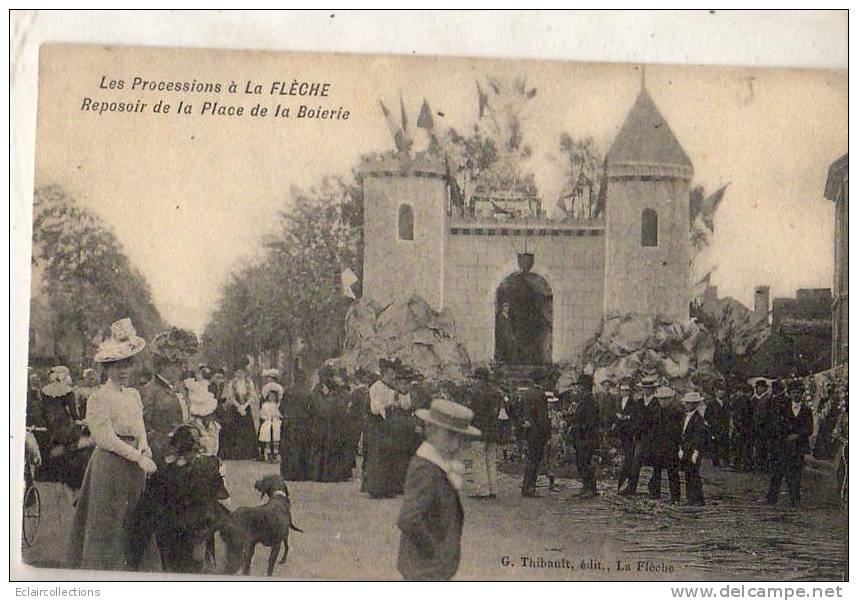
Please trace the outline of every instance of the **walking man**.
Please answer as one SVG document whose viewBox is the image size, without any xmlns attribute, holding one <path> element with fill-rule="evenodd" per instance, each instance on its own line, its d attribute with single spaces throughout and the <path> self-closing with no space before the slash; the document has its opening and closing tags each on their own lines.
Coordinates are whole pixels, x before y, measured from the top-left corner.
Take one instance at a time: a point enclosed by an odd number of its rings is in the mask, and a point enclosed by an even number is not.
<svg viewBox="0 0 858 601">
<path fill-rule="evenodd" d="M 636 442 L 635 433 L 635 424 L 639 420 L 640 401 L 632 397 L 629 380 L 623 380 L 619 386 L 619 397 L 616 402 L 614 417 L 612 425 L 613 434 L 617 437 L 619 449 L 622 455 L 622 463 L 618 475 L 617 489 L 619 491 L 629 478 L 634 455 Z"/>
<path fill-rule="evenodd" d="M 503 402 L 502 394 L 491 384 L 491 373 L 486 367 L 480 367 L 475 370 L 476 385 L 473 408 L 475 413 L 474 424 L 483 434 L 482 440 L 476 443 L 477 450 L 474 454 L 474 475 L 477 491 L 470 497 L 480 499 L 495 498 L 497 491 L 497 446 L 499 434 L 498 418 Z"/>
<path fill-rule="evenodd" d="M 705 402 L 705 420 L 710 429 L 711 439 L 711 458 L 713 467 L 719 467 L 723 464 L 726 468 L 728 460 L 729 422 L 730 418 L 724 398 L 725 394 L 723 382 L 716 380 L 714 388 L 714 398 L 708 397 Z"/>
<path fill-rule="evenodd" d="M 740 383 L 732 393 L 730 403 L 730 412 L 733 434 L 733 460 L 732 467 L 741 471 L 750 471 L 753 466 L 753 445 L 754 439 L 753 406 L 751 400 L 751 387 L 745 383 Z"/>
<path fill-rule="evenodd" d="M 771 505 L 777 504 L 782 480 L 786 479 L 790 505 L 795 508 L 800 504 L 801 473 L 803 469 L 805 455 L 810 451 L 809 439 L 813 429 L 813 420 L 811 411 L 803 402 L 803 383 L 797 379 L 790 382 L 788 392 L 789 404 L 781 406 L 774 424 L 775 442 L 772 455 L 772 473 L 766 502 Z"/>
<path fill-rule="evenodd" d="M 571 410 L 569 429 L 576 455 L 576 467 L 583 486 L 582 490 L 578 496 L 583 499 L 590 499 L 598 496 L 595 471 L 592 465 L 592 459 L 599 446 L 600 438 L 599 409 L 592 395 L 593 379 L 591 375 L 583 374 L 578 377 L 576 385 L 576 393 Z"/>
<path fill-rule="evenodd" d="M 635 495 L 641 468 L 646 465 L 652 466 L 652 475 L 648 485 L 650 499 L 661 499 L 661 488 L 662 472 L 667 471 L 672 504 L 680 501 L 680 484 L 676 457 L 677 449 L 676 418 L 675 411 L 668 407 L 663 407 L 661 403 L 669 403 L 676 393 L 668 387 L 660 387 L 656 390 L 657 379 L 656 375 L 646 375 L 641 383 L 645 391 L 643 405 L 636 428 L 637 444 L 627 486 L 619 494 L 629 496 Z"/>
<path fill-rule="evenodd" d="M 771 425 L 771 396 L 766 378 L 757 378 L 754 384 L 754 394 L 751 400 L 753 407 L 754 441 L 754 467 L 758 470 L 767 471 L 769 462 L 770 431 Z"/>
<path fill-rule="evenodd" d="M 536 483 L 547 443 L 550 435 L 550 422 L 548 412 L 548 403 L 541 379 L 527 389 L 522 398 L 522 424 L 526 446 L 526 463 L 521 493 L 525 497 L 536 497 Z M 546 377 L 540 373 L 540 378 Z"/>
<path fill-rule="evenodd" d="M 698 392 L 692 391 L 685 394 L 683 398 L 683 403 L 685 411 L 679 445 L 678 458 L 681 469 L 685 473 L 686 489 L 686 497 L 689 505 L 704 505 L 705 501 L 700 473 L 700 464 L 709 436 L 705 421 L 698 409 L 703 398 Z"/>
<path fill-rule="evenodd" d="M 414 414 L 426 423 L 426 437 L 409 464 L 405 486 L 404 499 L 397 523 L 400 534 L 397 568 L 405 580 L 449 580 L 455 575 L 460 561 L 461 537 L 464 516 L 458 492 L 463 482 L 464 466 L 456 458 L 470 439 L 480 435 L 480 431 L 470 424 L 474 413 L 462 405 L 443 399 L 434 399 L 428 409 L 418 409 Z"/>
</svg>

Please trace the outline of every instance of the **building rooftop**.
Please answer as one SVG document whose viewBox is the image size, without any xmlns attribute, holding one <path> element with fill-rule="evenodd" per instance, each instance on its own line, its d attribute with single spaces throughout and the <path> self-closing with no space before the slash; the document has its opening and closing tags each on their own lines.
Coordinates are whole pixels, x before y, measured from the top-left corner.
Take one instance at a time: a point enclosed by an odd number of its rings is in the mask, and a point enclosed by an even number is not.
<svg viewBox="0 0 858 601">
<path fill-rule="evenodd" d="M 637 164 L 649 164 L 675 166 L 692 168 L 692 163 L 673 133 L 648 92 L 644 86 L 633 105 L 606 156 L 607 162 L 614 165 Z"/>
</svg>

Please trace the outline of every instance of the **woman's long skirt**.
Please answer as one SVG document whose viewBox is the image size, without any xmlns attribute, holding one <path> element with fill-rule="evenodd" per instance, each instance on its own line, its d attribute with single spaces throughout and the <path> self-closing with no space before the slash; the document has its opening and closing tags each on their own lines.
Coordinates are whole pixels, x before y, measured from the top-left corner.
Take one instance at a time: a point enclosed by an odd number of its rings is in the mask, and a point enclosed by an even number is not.
<svg viewBox="0 0 858 601">
<path fill-rule="evenodd" d="M 126 558 L 127 536 L 131 517 L 145 486 L 146 480 L 145 474 L 138 465 L 106 450 L 96 448 L 93 452 L 86 470 L 71 529 L 67 556 L 69 567 L 75 568 L 111 570 L 127 570 Z"/>
<path fill-rule="evenodd" d="M 230 408 L 226 413 L 220 436 L 220 449 L 223 459 L 230 460 L 258 459 L 258 448 L 257 433 L 252 414 L 249 410 L 243 417 L 236 411 Z"/>
<path fill-rule="evenodd" d="M 369 418 L 367 425 L 367 453 L 366 490 L 373 498 L 383 498 L 395 496 L 403 493 L 407 467 L 416 448 L 415 441 L 416 434 L 412 425 L 405 414 L 394 410 L 389 412 L 386 418 L 374 415 Z"/>
<path fill-rule="evenodd" d="M 287 417 L 283 418 L 280 443 L 281 455 L 281 475 L 285 481 L 305 481 L 310 478 L 311 456 L 311 447 L 312 439 L 310 431 L 310 419 L 303 417 Z"/>
</svg>

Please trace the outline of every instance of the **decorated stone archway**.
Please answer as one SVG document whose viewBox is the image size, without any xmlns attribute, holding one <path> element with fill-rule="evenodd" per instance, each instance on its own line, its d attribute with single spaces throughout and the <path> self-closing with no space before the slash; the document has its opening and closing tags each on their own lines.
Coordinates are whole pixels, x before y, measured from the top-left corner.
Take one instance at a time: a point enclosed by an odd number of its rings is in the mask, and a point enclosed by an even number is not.
<svg viewBox="0 0 858 601">
<path fill-rule="evenodd" d="M 497 288 L 495 300 L 495 347 L 494 358 L 498 363 L 510 365 L 539 365 L 552 363 L 553 294 L 548 281 L 540 275 L 531 271 L 532 261 L 525 258 L 523 263 L 520 259 L 520 270 L 505 277 Z"/>
</svg>

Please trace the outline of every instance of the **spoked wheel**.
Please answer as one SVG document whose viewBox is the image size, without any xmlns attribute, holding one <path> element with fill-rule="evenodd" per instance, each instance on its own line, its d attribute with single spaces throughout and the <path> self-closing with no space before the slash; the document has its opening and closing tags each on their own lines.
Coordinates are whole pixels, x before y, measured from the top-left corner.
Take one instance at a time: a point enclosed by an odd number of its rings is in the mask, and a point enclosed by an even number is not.
<svg viewBox="0 0 858 601">
<path fill-rule="evenodd" d="M 41 517 L 41 502 L 39 492 L 36 487 L 31 485 L 24 494 L 24 501 L 22 527 L 22 536 L 25 546 L 30 547 L 35 544 L 38 535 Z"/>
</svg>

